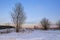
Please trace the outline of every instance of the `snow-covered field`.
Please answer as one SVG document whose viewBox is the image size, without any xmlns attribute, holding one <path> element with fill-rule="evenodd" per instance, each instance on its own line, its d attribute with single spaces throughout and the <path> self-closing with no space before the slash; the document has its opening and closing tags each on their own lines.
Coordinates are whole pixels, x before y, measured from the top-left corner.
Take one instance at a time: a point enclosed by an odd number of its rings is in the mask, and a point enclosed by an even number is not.
<svg viewBox="0 0 60 40">
<path fill-rule="evenodd" d="M 6 34 L 0 34 L 0 40 L 60 40 L 60 30 L 46 30 L 48 31 L 42 30 L 35 30 L 33 31 L 29 31 L 16 33 L 17 32 L 13 32 Z"/>
</svg>

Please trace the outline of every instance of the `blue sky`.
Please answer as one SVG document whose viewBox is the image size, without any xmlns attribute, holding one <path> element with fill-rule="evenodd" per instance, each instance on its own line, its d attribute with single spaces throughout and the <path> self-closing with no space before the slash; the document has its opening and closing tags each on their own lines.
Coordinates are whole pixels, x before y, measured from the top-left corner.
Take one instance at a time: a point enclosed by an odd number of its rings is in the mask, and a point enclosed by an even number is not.
<svg viewBox="0 0 60 40">
<path fill-rule="evenodd" d="M 25 14 L 26 12 L 26 18 L 27 16 L 26 21 L 26 22 L 30 22 L 34 23 L 38 22 L 42 20 L 42 18 L 46 17 L 48 19 L 52 22 L 55 22 L 59 20 L 60 18 L 60 0 L 0 0 L 0 23 L 6 23 L 11 22 L 11 18 L 10 14 L 12 10 L 13 9 L 15 4 L 20 2 L 24 8 Z"/>
</svg>

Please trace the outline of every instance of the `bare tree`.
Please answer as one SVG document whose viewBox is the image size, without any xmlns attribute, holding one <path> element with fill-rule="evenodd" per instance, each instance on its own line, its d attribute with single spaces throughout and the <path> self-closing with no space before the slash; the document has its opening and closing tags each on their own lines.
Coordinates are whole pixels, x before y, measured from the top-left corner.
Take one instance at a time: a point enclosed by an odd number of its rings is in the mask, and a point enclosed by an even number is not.
<svg viewBox="0 0 60 40">
<path fill-rule="evenodd" d="M 58 29 L 60 29 L 60 19 L 57 23 L 56 21 L 56 25 L 58 26 Z"/>
<path fill-rule="evenodd" d="M 24 22 L 26 17 L 25 16 L 23 8 L 21 4 L 22 3 L 17 3 L 15 6 L 15 7 L 11 14 L 12 18 L 13 21 L 16 27 L 16 32 L 19 32 L 19 30 L 21 27 L 21 26 Z"/>
<path fill-rule="evenodd" d="M 41 22 L 42 27 L 44 27 L 44 30 L 47 30 L 50 25 L 50 23 L 48 19 L 44 18 L 43 18 Z"/>
</svg>

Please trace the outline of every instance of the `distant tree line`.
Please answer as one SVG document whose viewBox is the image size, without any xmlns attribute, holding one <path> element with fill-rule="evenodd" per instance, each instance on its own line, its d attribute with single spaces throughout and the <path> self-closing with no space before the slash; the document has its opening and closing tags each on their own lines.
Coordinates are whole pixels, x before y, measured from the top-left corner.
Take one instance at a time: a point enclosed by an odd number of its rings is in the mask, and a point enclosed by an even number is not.
<svg viewBox="0 0 60 40">
<path fill-rule="evenodd" d="M 7 25 L 9 26 L 4 25 L 0 25 L 0 29 L 6 29 L 14 28 L 16 27 L 12 26 Z"/>
</svg>

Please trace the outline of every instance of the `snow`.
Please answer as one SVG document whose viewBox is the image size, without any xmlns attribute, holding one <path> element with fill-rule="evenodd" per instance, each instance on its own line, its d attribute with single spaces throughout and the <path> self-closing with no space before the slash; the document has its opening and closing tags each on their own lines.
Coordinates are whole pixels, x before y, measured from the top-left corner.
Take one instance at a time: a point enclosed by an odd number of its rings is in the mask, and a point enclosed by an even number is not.
<svg viewBox="0 0 60 40">
<path fill-rule="evenodd" d="M 6 34 L 0 34 L 0 40 L 60 40 L 60 30 L 33 30 L 35 31 L 31 31 L 19 32 L 20 33 L 13 32 Z"/>
</svg>

